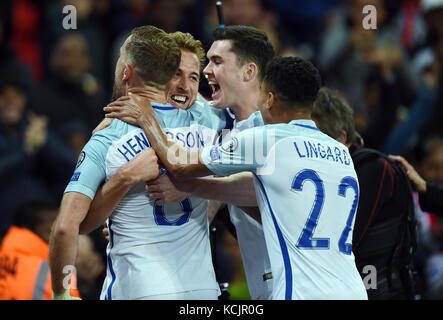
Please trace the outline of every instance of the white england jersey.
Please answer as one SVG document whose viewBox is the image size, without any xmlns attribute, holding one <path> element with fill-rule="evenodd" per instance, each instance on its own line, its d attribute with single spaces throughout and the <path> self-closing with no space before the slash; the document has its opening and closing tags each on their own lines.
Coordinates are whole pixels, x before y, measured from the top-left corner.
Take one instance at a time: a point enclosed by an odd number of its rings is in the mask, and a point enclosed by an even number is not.
<svg viewBox="0 0 443 320">
<path fill-rule="evenodd" d="M 254 183 L 273 275 L 273 299 L 367 299 L 367 294 L 362 280 L 357 270 L 352 249 L 352 233 L 359 195 L 358 179 L 348 149 L 342 144 L 320 132 L 312 120 L 295 120 L 287 124 L 268 125 L 243 131 L 224 144 L 203 148 L 202 159 L 209 169 L 220 175 L 228 175 L 241 171 L 252 171 L 254 175 Z"/>
<path fill-rule="evenodd" d="M 107 249 L 108 268 L 100 299 L 147 299 L 151 296 L 198 290 L 215 290 L 219 295 L 219 288 L 215 278 L 210 249 L 208 220 L 207 215 L 207 200 L 196 198 L 188 198 L 178 203 L 169 203 L 158 207 L 148 196 L 144 182 L 133 186 L 119 203 L 109 219 L 110 239 Z M 96 133 L 84 147 L 77 167 L 65 192 L 79 192 L 93 199 L 97 189 L 103 182 L 108 180 L 125 164 L 150 145 L 142 129 L 119 120 L 115 119 L 110 126 Z M 168 137 L 175 140 L 181 145 L 191 150 L 197 150 L 207 145 L 212 145 L 217 134 L 224 126 L 224 122 L 212 113 L 209 106 L 200 103 L 192 106 L 188 111 L 177 109 L 169 105 L 154 104 L 156 116 Z"/>
<path fill-rule="evenodd" d="M 262 225 L 238 207 L 231 204 L 227 204 L 230 215 L 230 219 L 236 229 L 237 237 L 248 287 L 250 294 L 252 300 L 268 300 L 272 299 L 272 278 L 271 267 L 268 254 Z M 241 131 L 251 128 L 264 125 L 260 110 L 250 115 L 248 119 L 239 122 L 235 121 L 231 132 L 224 137 L 223 141 L 227 141 Z"/>
</svg>

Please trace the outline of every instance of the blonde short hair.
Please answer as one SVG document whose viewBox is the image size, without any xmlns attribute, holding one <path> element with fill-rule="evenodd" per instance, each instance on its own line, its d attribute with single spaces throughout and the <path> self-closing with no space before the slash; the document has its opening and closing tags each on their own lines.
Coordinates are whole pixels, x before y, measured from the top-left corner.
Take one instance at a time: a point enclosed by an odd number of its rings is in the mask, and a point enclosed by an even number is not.
<svg viewBox="0 0 443 320">
<path fill-rule="evenodd" d="M 181 50 L 186 50 L 196 54 L 200 63 L 200 68 L 202 69 L 205 64 L 206 60 L 206 56 L 205 51 L 202 44 L 200 40 L 196 40 L 190 33 L 186 33 L 178 31 L 177 32 L 171 33 L 170 34 L 173 39 L 174 39 Z"/>
<path fill-rule="evenodd" d="M 181 56 L 181 52 L 176 42 L 169 34 L 162 30 L 153 26 L 143 26 L 132 29 L 131 37 L 126 46 L 126 51 L 128 62 L 132 64 L 136 73 L 145 84 L 154 86 L 160 89 L 164 89 L 167 83 L 170 81 L 177 71 L 180 63 Z"/>
</svg>

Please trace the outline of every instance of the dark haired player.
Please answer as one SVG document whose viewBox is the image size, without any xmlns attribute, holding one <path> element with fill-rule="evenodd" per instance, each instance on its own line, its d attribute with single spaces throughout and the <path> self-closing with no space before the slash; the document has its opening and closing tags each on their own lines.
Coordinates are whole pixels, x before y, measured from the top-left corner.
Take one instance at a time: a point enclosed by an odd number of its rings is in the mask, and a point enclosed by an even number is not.
<svg viewBox="0 0 443 320">
<path fill-rule="evenodd" d="M 177 144 L 167 139 L 154 116 L 152 108 L 134 95 L 132 107 L 108 107 L 106 111 L 111 111 L 110 116 L 133 117 L 146 133 L 159 158 L 176 180 L 183 180 L 212 173 L 227 175 L 243 171 L 253 171 L 255 189 L 273 274 L 273 299 L 367 299 L 366 291 L 356 267 L 351 248 L 352 232 L 359 195 L 359 188 L 356 174 L 347 148 L 318 130 L 311 118 L 310 114 L 320 86 L 320 75 L 312 64 L 300 58 L 285 58 L 275 57 L 268 66 L 262 83 L 259 107 L 266 125 L 243 131 L 224 144 L 204 148 L 197 156 L 181 149 Z M 174 155 L 187 153 L 187 159 L 199 159 L 191 163 L 174 161 Z M 134 103 L 140 108 L 133 108 Z"/>
</svg>

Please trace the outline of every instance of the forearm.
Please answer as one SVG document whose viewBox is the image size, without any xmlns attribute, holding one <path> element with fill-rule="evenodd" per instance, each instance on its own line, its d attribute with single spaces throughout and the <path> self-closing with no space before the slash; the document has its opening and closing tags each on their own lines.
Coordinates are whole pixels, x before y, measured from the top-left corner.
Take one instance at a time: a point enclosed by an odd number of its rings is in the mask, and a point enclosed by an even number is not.
<svg viewBox="0 0 443 320">
<path fill-rule="evenodd" d="M 257 203 L 255 191 L 253 183 L 253 175 L 249 172 L 241 172 L 227 177 L 211 178 L 200 178 L 189 180 L 180 184 L 179 187 L 182 191 L 189 192 L 194 196 L 212 200 L 215 200 L 232 204 L 236 206 L 242 206 L 246 207 L 257 206 Z"/>
<path fill-rule="evenodd" d="M 119 202 L 129 190 L 132 184 L 131 181 L 126 178 L 120 170 L 98 190 L 92 202 L 89 210 L 85 218 L 81 223 L 79 229 L 79 233 L 88 233 L 94 230 L 103 224 L 112 213 Z"/>
<path fill-rule="evenodd" d="M 64 280 L 67 274 L 63 272 L 66 266 L 74 266 L 78 248 L 78 228 L 73 227 L 65 232 L 55 231 L 50 240 L 50 256 L 49 254 L 51 273 L 52 289 L 54 293 L 59 294 L 68 289 Z M 57 229 L 57 222 L 55 227 Z"/>
<path fill-rule="evenodd" d="M 74 266 L 77 253 L 78 245 L 79 226 L 89 208 L 91 201 L 88 197 L 78 193 L 71 192 L 64 195 L 58 216 L 51 233 L 49 244 L 49 261 L 51 272 L 52 289 L 54 293 L 59 294 L 68 289 L 67 284 L 64 279 L 67 275 L 66 271 L 64 270 L 66 266 Z"/>
<path fill-rule="evenodd" d="M 80 225 L 80 232 L 86 233 L 96 228 L 105 222 L 114 210 L 118 203 L 130 189 L 132 185 L 144 181 L 149 181 L 156 178 L 160 172 L 155 153 L 151 148 L 143 151 L 122 167 L 98 190 L 92 203 L 87 215 Z"/>
<path fill-rule="evenodd" d="M 150 143 L 163 165 L 167 170 L 176 180 L 181 181 L 197 177 L 206 176 L 213 173 L 202 163 L 198 152 L 193 152 L 181 147 L 176 143 L 168 139 L 153 113 L 144 113 L 138 118 L 137 123 L 144 131 L 147 136 Z"/>
</svg>

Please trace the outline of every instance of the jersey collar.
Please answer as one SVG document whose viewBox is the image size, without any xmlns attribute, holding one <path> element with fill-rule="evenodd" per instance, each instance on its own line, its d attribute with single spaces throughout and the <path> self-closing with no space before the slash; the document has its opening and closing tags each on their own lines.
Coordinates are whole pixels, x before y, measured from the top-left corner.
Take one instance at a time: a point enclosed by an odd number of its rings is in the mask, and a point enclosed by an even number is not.
<svg viewBox="0 0 443 320">
<path fill-rule="evenodd" d="M 251 128 L 254 127 L 254 119 L 259 116 L 261 116 L 260 111 L 257 111 L 253 113 L 246 119 L 237 122 L 234 118 L 234 122 L 233 127 L 238 130 L 241 131 L 245 129 Z"/>
<path fill-rule="evenodd" d="M 289 122 L 289 124 L 306 128 L 315 130 L 320 131 L 317 127 L 316 124 L 313 120 L 303 119 L 299 119 L 297 120 L 293 120 Z"/>
</svg>

